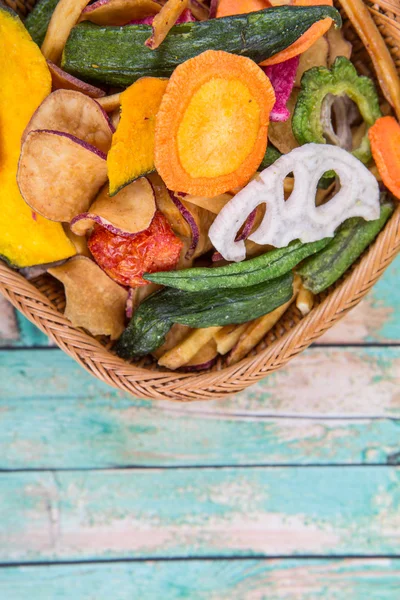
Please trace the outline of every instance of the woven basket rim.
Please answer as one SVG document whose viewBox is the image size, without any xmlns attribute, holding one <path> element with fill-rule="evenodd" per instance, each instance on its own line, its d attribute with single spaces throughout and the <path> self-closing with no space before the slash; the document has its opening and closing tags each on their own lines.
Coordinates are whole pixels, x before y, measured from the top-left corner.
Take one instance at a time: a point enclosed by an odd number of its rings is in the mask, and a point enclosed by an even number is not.
<svg viewBox="0 0 400 600">
<path fill-rule="evenodd" d="M 112 386 L 143 398 L 186 401 L 219 399 L 242 390 L 263 378 L 269 373 L 285 365 L 288 361 L 307 347 L 341 318 L 360 301 L 381 275 L 400 249 L 400 205 L 383 230 L 352 271 L 324 300 L 296 325 L 254 356 L 248 356 L 236 364 L 208 372 L 190 373 L 154 370 L 124 361 L 105 348 L 100 342 L 82 330 L 74 327 L 45 295 L 19 273 L 0 261 L 0 291 L 17 309 L 55 342 L 59 347 L 93 375 Z"/>
</svg>

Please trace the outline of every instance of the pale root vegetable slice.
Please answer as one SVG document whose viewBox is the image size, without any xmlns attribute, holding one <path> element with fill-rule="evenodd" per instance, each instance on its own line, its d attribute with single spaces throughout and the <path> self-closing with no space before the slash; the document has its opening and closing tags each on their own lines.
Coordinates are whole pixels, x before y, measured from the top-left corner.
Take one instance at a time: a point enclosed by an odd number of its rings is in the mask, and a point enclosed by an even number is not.
<svg viewBox="0 0 400 600">
<path fill-rule="evenodd" d="M 159 109 L 161 101 L 167 86 L 168 80 L 149 77 L 145 77 L 136 82 L 121 94 L 121 118 L 116 131 L 112 139 L 112 146 L 107 158 L 108 174 L 110 185 L 110 195 L 112 196 L 132 181 L 154 170 L 154 155 L 155 123 L 156 115 Z"/>
<path fill-rule="evenodd" d="M 193 329 L 185 325 L 177 324 L 173 324 L 166 336 L 164 343 L 151 354 L 157 359 L 184 340 Z M 140 288 L 136 288 L 138 292 L 145 289 L 145 287 Z M 154 283 L 149 285 L 155 285 Z"/>
<path fill-rule="evenodd" d="M 231 200 L 233 195 L 228 193 L 224 193 L 212 198 L 207 198 L 199 196 L 186 195 L 184 199 L 186 204 L 195 205 L 201 208 L 208 210 L 214 214 L 218 214 L 227 203 Z"/>
<path fill-rule="evenodd" d="M 297 71 L 295 81 L 295 86 L 300 88 L 300 83 L 304 72 L 314 67 L 320 66 L 327 67 L 328 65 L 329 44 L 325 37 L 321 37 L 306 51 L 300 55 L 299 65 Z M 341 35 L 341 31 L 331 28 L 328 33 L 328 34 L 332 31 Z"/>
<path fill-rule="evenodd" d="M 108 193 L 108 185 L 104 186 L 97 198 L 90 207 L 90 211 L 76 216 L 71 220 L 71 230 L 78 235 L 83 236 L 90 231 L 95 223 L 100 225 L 115 234 L 125 236 L 131 236 L 145 230 L 150 226 L 156 210 L 155 198 L 152 186 L 146 178 L 140 178 L 123 189 L 112 198 Z"/>
<path fill-rule="evenodd" d="M 50 60 L 54 63 L 58 63 L 71 30 L 78 21 L 83 10 L 91 0 L 59 0 L 51 18 L 41 50 L 46 59 Z"/>
<path fill-rule="evenodd" d="M 246 183 L 256 171 L 266 151 L 269 115 L 276 99 L 273 88 L 263 71 L 250 59 L 220 51 L 209 50 L 183 63 L 176 68 L 170 79 L 156 118 L 155 147 L 155 162 L 156 168 L 169 189 L 198 196 L 213 197 Z"/>
<path fill-rule="evenodd" d="M 0 198 L 0 255 L 15 267 L 26 267 L 34 265 L 50 263 L 68 258 L 75 254 L 75 249 L 66 236 L 60 224 L 52 223 L 33 213 L 21 196 L 16 179 L 22 134 L 34 112 L 51 90 L 51 78 L 46 62 L 39 49 L 33 42 L 23 24 L 16 14 L 0 3 Z"/>
<path fill-rule="evenodd" d="M 341 0 L 340 3 L 355 30 L 361 39 L 371 58 L 376 72 L 380 87 L 385 97 L 389 103 L 395 110 L 398 119 L 400 119 L 400 80 L 394 63 L 389 50 L 379 31 L 366 5 L 363 0 Z"/>
<path fill-rule="evenodd" d="M 106 95 L 105 94 L 104 90 L 100 89 L 77 78 L 64 71 L 54 63 L 49 60 L 47 62 L 52 78 L 52 86 L 53 90 L 64 89 L 76 91 L 80 92 L 92 98 L 100 98 Z"/>
<path fill-rule="evenodd" d="M 120 92 L 109 96 L 106 96 L 97 100 L 98 104 L 102 107 L 105 112 L 110 113 L 118 109 L 119 109 L 121 102 L 121 96 Z"/>
<path fill-rule="evenodd" d="M 58 90 L 49 95 L 37 109 L 24 132 L 22 139 L 22 145 L 30 132 L 40 130 L 48 130 L 61 132 L 69 134 L 98 149 L 106 154 L 111 146 L 113 128 L 106 114 L 96 101 L 80 92 L 69 90 Z"/>
<path fill-rule="evenodd" d="M 192 332 L 181 342 L 161 356 L 158 361 L 158 365 L 174 370 L 186 365 L 199 351 L 204 345 L 208 343 L 221 328 L 222 327 L 208 327 L 210 328 L 196 329 Z"/>
<path fill-rule="evenodd" d="M 44 130 L 30 132 L 22 147 L 18 169 L 17 180 L 20 191 L 26 203 L 36 212 L 52 221 L 69 222 L 75 215 L 86 211 L 101 187 L 106 182 L 107 176 L 106 156 L 96 148 L 68 134 Z"/>
<path fill-rule="evenodd" d="M 227 364 L 230 365 L 237 363 L 249 353 L 253 348 L 259 344 L 264 337 L 276 324 L 296 298 L 300 285 L 300 278 L 295 276 L 293 287 L 294 292 L 292 298 L 287 302 L 268 314 L 258 318 L 250 323 L 242 334 L 237 344 L 233 349 L 227 359 Z"/>
<path fill-rule="evenodd" d="M 160 4 L 151 0 L 99 0 L 83 9 L 80 21 L 87 20 L 98 25 L 107 26 L 121 26 L 129 23 L 130 21 L 142 19 L 149 16 L 156 15 L 161 9 Z"/>
<path fill-rule="evenodd" d="M 296 302 L 296 306 L 301 312 L 302 316 L 306 316 L 312 310 L 314 303 L 314 295 L 311 291 L 307 289 L 301 284 L 297 295 Z"/>
<path fill-rule="evenodd" d="M 214 339 L 216 343 L 218 354 L 224 355 L 228 353 L 237 343 L 242 335 L 249 325 L 249 323 L 245 323 L 240 325 L 229 325 L 225 326 L 219 331 L 215 334 Z"/>
<path fill-rule="evenodd" d="M 49 269 L 48 272 L 54 277 L 64 284 L 66 301 L 65 315 L 75 327 L 82 327 L 93 335 L 106 335 L 115 340 L 122 334 L 125 324 L 125 308 L 128 292 L 107 276 L 93 261 L 86 257 L 80 256 L 71 259 L 61 266 Z"/>
<path fill-rule="evenodd" d="M 169 32 L 181 15 L 188 7 L 188 0 L 167 0 L 159 13 L 155 17 L 152 24 L 153 31 L 151 36 L 147 39 L 145 43 L 149 48 L 154 49 L 158 48 Z"/>
<path fill-rule="evenodd" d="M 331 27 L 327 33 L 325 38 L 320 39 L 326 39 L 328 44 L 328 64 L 323 66 L 331 67 L 335 61 L 338 56 L 343 56 L 350 60 L 352 51 L 352 44 L 347 40 L 345 38 L 341 29 L 338 29 Z"/>
<path fill-rule="evenodd" d="M 259 205 L 266 204 L 265 215 L 257 229 L 250 234 L 249 239 L 257 244 L 269 244 L 281 248 L 286 246 L 293 240 L 298 239 L 304 242 L 314 242 L 334 235 L 336 228 L 348 218 L 357 216 L 369 220 L 376 220 L 380 213 L 378 182 L 366 167 L 350 153 L 336 146 L 309 143 L 304 145 L 281 157 L 236 195 L 221 211 L 210 228 L 209 237 L 215 248 L 226 260 L 239 262 L 246 257 L 245 243 L 236 239 L 237 233 L 249 214 Z M 315 199 L 318 182 L 325 172 L 331 169 L 340 177 L 341 188 L 329 201 L 320 206 L 316 206 Z M 290 197 L 285 201 L 283 186 L 283 182 L 289 172 L 294 174 L 294 186 Z"/>
<path fill-rule="evenodd" d="M 196 372 L 208 369 L 212 367 L 215 363 L 218 356 L 215 339 L 211 339 L 201 348 L 199 350 L 193 358 L 183 367 L 181 369 L 186 372 Z"/>
</svg>

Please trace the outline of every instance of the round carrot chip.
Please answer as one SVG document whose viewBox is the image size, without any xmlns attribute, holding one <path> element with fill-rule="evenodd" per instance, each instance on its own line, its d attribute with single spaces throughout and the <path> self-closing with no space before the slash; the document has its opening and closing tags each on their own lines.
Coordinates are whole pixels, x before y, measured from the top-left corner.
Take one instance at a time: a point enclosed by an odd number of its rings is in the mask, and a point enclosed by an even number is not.
<svg viewBox="0 0 400 600">
<path fill-rule="evenodd" d="M 250 59 L 219 51 L 209 50 L 177 67 L 170 79 L 156 118 L 155 145 L 155 167 L 170 190 L 212 197 L 248 182 L 257 169 L 265 153 L 270 112 L 275 102 L 274 90 L 269 80 L 260 68 Z"/>
</svg>

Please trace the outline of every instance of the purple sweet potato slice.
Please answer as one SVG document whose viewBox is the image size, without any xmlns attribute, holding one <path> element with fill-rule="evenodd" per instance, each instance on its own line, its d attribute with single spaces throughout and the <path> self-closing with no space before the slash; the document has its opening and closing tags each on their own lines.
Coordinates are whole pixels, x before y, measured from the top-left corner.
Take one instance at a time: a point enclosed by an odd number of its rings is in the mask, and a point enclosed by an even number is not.
<svg viewBox="0 0 400 600">
<path fill-rule="evenodd" d="M 48 96 L 41 104 L 32 117 L 22 137 L 22 144 L 31 131 L 44 130 L 59 131 L 73 136 L 98 149 L 103 153 L 107 153 L 111 146 L 113 127 L 102 107 L 93 99 L 79 92 L 70 90 L 57 90 Z"/>
<path fill-rule="evenodd" d="M 106 95 L 105 91 L 81 80 L 64 71 L 50 60 L 46 61 L 52 77 L 52 86 L 53 90 L 66 89 L 80 92 L 92 98 L 100 98 Z"/>
<path fill-rule="evenodd" d="M 126 24 L 133 20 L 139 20 L 157 14 L 161 9 L 161 5 L 152 0 L 98 0 L 84 9 L 81 16 L 81 21 L 88 20 L 98 25 L 121 26 Z"/>
<path fill-rule="evenodd" d="M 63 283 L 65 289 L 66 301 L 65 315 L 75 327 L 82 327 L 94 335 L 106 335 L 115 340 L 121 335 L 125 324 L 125 309 L 128 292 L 107 276 L 95 262 L 86 257 L 78 256 L 60 266 L 49 269 L 50 274 Z"/>
<path fill-rule="evenodd" d="M 152 186 L 148 180 L 144 177 L 134 181 L 111 198 L 108 193 L 108 185 L 104 186 L 97 198 L 91 206 L 90 211 L 76 216 L 71 220 L 71 229 L 73 233 L 83 236 L 97 223 L 115 234 L 129 237 L 149 228 L 156 210 L 155 197 Z"/>
<path fill-rule="evenodd" d="M 91 203 L 107 180 L 107 167 L 105 154 L 96 148 L 71 135 L 62 132 L 43 130 L 29 133 L 22 147 L 17 176 L 17 182 L 21 193 L 26 203 L 36 212 L 50 220 L 61 222 L 70 222 L 75 215 L 87 211 Z"/>
</svg>

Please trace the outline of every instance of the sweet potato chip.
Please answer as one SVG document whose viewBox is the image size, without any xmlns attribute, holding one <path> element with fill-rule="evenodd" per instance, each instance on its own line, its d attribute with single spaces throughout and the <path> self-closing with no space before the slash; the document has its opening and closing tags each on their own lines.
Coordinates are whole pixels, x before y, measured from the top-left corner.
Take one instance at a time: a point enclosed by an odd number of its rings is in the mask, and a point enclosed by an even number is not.
<svg viewBox="0 0 400 600">
<path fill-rule="evenodd" d="M 174 370 L 185 365 L 193 358 L 194 358 L 201 348 L 210 341 L 221 328 L 222 327 L 208 327 L 210 328 L 196 329 L 194 330 L 181 342 L 161 356 L 158 361 L 158 365 Z"/>
<path fill-rule="evenodd" d="M 64 284 L 66 301 L 65 315 L 74 326 L 84 328 L 93 335 L 106 335 L 116 340 L 123 332 L 125 323 L 125 306 L 128 292 L 112 280 L 89 258 L 79 256 L 71 259 L 61 266 L 49 269 L 49 273 Z"/>
<path fill-rule="evenodd" d="M 66 42 L 72 29 L 79 19 L 82 11 L 87 5 L 90 0 L 59 0 L 51 18 L 41 50 L 45 58 L 57 64 L 60 58 Z"/>
<path fill-rule="evenodd" d="M 136 234 L 149 228 L 156 210 L 155 198 L 152 186 L 146 178 L 140 178 L 124 188 L 119 193 L 110 198 L 108 191 L 108 185 L 105 185 L 91 207 L 89 212 L 78 215 L 71 220 L 71 228 L 74 233 L 81 236 L 85 235 L 96 223 L 118 235 L 127 236 Z"/>
<path fill-rule="evenodd" d="M 53 90 L 64 89 L 76 91 L 80 92 L 92 98 L 100 98 L 106 95 L 105 94 L 104 90 L 100 89 L 77 78 L 66 72 L 49 60 L 47 62 L 52 79 L 52 86 Z"/>
<path fill-rule="evenodd" d="M 21 193 L 26 203 L 36 212 L 53 221 L 68 222 L 76 215 L 86 211 L 101 187 L 105 183 L 107 176 L 106 156 L 96 148 L 68 134 L 43 130 L 29 133 L 22 147 L 17 176 L 17 182 Z"/>
<path fill-rule="evenodd" d="M 160 4 L 151 0 L 98 0 L 84 9 L 81 16 L 80 21 L 87 20 L 98 25 L 111 26 L 121 26 L 127 24 L 131 21 L 135 20 L 139 20 L 149 16 L 156 15 L 161 9 Z"/>
<path fill-rule="evenodd" d="M 121 119 L 112 140 L 112 146 L 107 158 L 108 172 L 110 183 L 110 195 L 112 196 L 125 186 L 137 178 L 154 171 L 154 142 L 155 120 L 168 80 L 151 77 L 144 77 L 137 81 L 121 94 Z"/>
<path fill-rule="evenodd" d="M 96 101 L 80 92 L 69 90 L 58 90 L 49 95 L 36 110 L 23 134 L 22 144 L 31 131 L 44 130 L 51 130 L 69 134 L 98 149 L 106 154 L 111 146 L 113 128 L 106 114 Z"/>
</svg>

